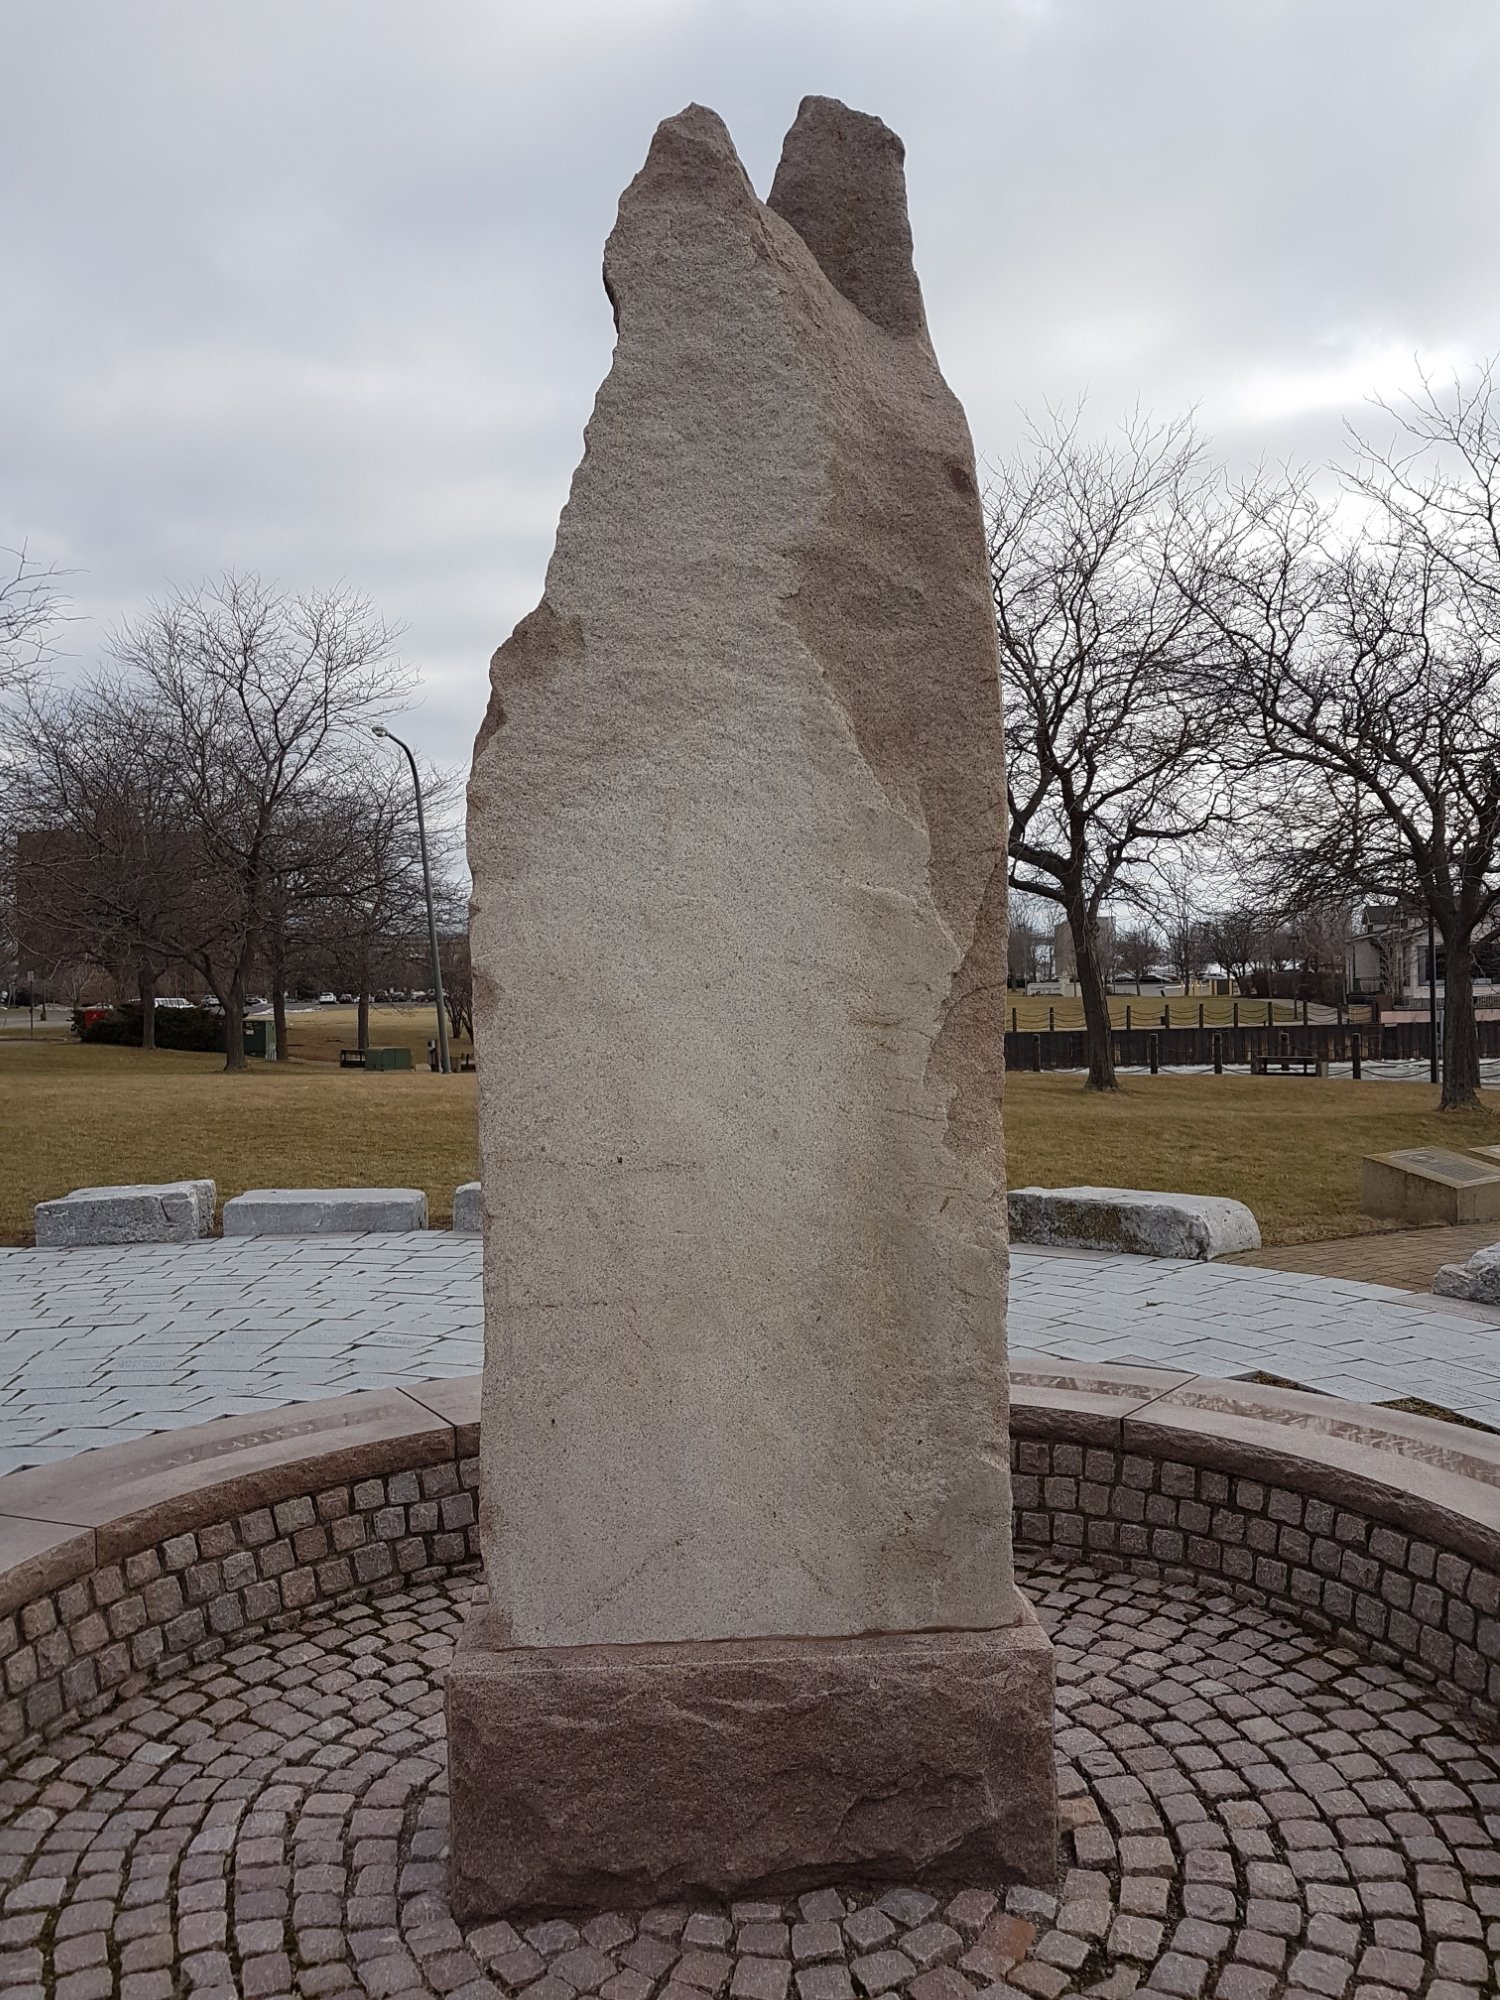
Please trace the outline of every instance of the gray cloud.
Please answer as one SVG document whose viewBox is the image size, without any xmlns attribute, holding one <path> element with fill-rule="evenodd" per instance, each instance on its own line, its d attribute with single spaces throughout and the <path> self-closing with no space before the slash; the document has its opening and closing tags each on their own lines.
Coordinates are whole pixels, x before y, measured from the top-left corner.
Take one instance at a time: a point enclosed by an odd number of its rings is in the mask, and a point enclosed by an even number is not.
<svg viewBox="0 0 1500 2000">
<path fill-rule="evenodd" d="M 830 92 L 884 116 L 906 139 L 918 257 L 937 345 L 986 456 L 1015 447 L 1020 407 L 1087 394 L 1101 420 L 1136 402 L 1171 411 L 1191 402 L 1232 456 L 1324 455 L 1370 388 L 1399 388 L 1415 351 L 1449 364 L 1500 347 L 1500 274 L 1493 192 L 1500 183 L 1500 12 L 1470 0 L 905 0 L 315 0 L 204 7 L 199 0 L 5 0 L 7 112 L 0 148 L 6 307 L 0 315 L 0 538 L 77 567 L 75 654 L 161 589 L 236 564 L 299 586 L 349 580 L 403 624 L 428 691 L 412 729 L 431 755 L 462 762 L 483 701 L 487 654 L 535 598 L 612 332 L 598 261 L 616 202 L 660 118 L 695 97 L 724 114 L 762 190 L 801 94 Z"/>
</svg>

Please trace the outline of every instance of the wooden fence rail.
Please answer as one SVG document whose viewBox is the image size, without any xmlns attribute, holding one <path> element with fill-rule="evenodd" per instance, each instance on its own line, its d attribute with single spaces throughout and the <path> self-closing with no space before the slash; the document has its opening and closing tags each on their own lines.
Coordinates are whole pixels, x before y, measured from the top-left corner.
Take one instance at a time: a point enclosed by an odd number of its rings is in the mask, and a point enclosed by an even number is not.
<svg viewBox="0 0 1500 2000">
<path fill-rule="evenodd" d="M 1357 1036 L 1363 1061 L 1428 1059 L 1429 1023 L 1422 1021 L 1371 1025 L 1278 1023 L 1270 1026 L 1142 1027 L 1110 1031 L 1115 1064 L 1124 1068 L 1212 1066 L 1216 1041 L 1225 1066 L 1246 1068 L 1254 1057 L 1295 1060 L 1350 1061 Z M 1010 1070 L 1081 1070 L 1087 1067 L 1085 1036 L 1080 1028 L 1005 1033 L 1005 1062 Z M 1482 1018 L 1477 1023 L 1480 1057 L 1500 1057 L 1500 1019 Z"/>
</svg>

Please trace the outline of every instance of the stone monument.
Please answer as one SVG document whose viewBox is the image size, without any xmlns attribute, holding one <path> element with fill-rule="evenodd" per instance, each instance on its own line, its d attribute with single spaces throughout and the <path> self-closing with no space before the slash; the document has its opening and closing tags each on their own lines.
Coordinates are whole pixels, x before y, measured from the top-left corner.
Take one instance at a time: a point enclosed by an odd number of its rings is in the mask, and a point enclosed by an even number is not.
<svg viewBox="0 0 1500 2000">
<path fill-rule="evenodd" d="M 622 202 L 603 270 L 619 333 L 538 605 L 497 652 L 469 790 L 487 1324 L 480 1483 L 484 1581 L 448 1680 L 454 1908 L 462 1915 L 804 1889 L 828 1880 L 1054 1880 L 1051 1648 L 1012 1581 L 1001 1094 L 1005 951 L 1003 772 L 995 638 L 971 438 L 934 359 L 911 253 L 901 142 L 878 120 L 815 97 L 804 102 L 763 205 L 717 116 L 695 105 L 662 125 Z"/>
</svg>

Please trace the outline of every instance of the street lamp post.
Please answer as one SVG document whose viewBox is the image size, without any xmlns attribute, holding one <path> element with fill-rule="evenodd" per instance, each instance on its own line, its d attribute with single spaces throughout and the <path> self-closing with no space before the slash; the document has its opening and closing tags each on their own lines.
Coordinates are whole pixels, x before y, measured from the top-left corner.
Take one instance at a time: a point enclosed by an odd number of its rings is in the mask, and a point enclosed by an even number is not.
<svg viewBox="0 0 1500 2000">
<path fill-rule="evenodd" d="M 437 1019 L 437 1044 L 440 1073 L 452 1073 L 431 879 L 421 787 L 417 764 L 411 748 L 382 724 L 374 724 L 372 734 L 393 743 L 405 753 L 413 780 L 423 875 L 433 984 Z"/>
</svg>

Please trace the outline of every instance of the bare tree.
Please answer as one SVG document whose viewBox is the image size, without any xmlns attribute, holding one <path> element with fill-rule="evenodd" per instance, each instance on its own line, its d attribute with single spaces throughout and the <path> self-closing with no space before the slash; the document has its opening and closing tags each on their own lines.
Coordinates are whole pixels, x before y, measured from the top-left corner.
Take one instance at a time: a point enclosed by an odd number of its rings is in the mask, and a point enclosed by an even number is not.
<svg viewBox="0 0 1500 2000">
<path fill-rule="evenodd" d="M 1028 456 L 1001 471 L 987 495 L 990 554 L 1005 693 L 1012 882 L 1062 907 L 1072 931 L 1085 1018 L 1089 1089 L 1115 1088 L 1107 992 L 1101 957 L 1100 911 L 1163 847 L 1200 833 L 1218 813 L 1211 706 L 1201 697 L 1201 673 L 1220 635 L 1190 586 L 1196 547 L 1184 537 L 1208 475 L 1190 423 L 1131 421 L 1113 444 L 1086 443 L 1077 416 L 1033 430 Z"/>
<path fill-rule="evenodd" d="M 32 691 L 18 708 L 12 727 L 13 769 L 7 799 L 23 924 L 41 928 L 76 961 L 108 968 L 118 987 L 135 988 L 141 1007 L 143 1048 L 155 1046 L 155 991 L 160 972 L 175 954 L 172 941 L 191 925 L 198 898 L 193 879 L 195 846 L 177 797 L 178 775 L 160 715 L 150 697 L 113 676 L 97 676 L 72 689 Z"/>
<path fill-rule="evenodd" d="M 445 1005 L 448 1013 L 451 1034 L 455 1037 L 466 1034 L 472 1042 L 474 1036 L 472 967 L 468 931 L 447 930 L 441 937 L 440 950 Z"/>
<path fill-rule="evenodd" d="M 1164 954 L 1163 940 L 1155 928 L 1147 921 L 1136 919 L 1133 923 L 1116 928 L 1116 951 L 1122 974 L 1134 980 L 1137 997 L 1141 994 L 1143 980 L 1157 969 Z"/>
<path fill-rule="evenodd" d="M 1239 992 L 1247 993 L 1250 989 L 1253 970 L 1263 954 L 1266 920 L 1263 905 L 1247 900 L 1235 900 L 1206 915 L 1201 929 L 1207 959 L 1218 964 Z"/>
<path fill-rule="evenodd" d="M 193 840 L 197 894 L 192 920 L 173 941 L 174 953 L 197 970 L 224 1008 L 228 1068 L 244 1067 L 243 1020 L 247 978 L 274 919 L 281 886 L 302 864 L 295 847 L 300 830 L 311 823 L 304 809 L 333 747 L 346 732 L 391 708 L 409 683 L 393 658 L 394 635 L 364 599 L 343 589 L 294 597 L 268 588 L 253 577 L 228 576 L 216 586 L 177 594 L 125 629 L 116 642 L 117 656 L 152 699 L 177 766 L 179 806 Z"/>
<path fill-rule="evenodd" d="M 1008 981 L 1027 986 L 1041 977 L 1040 964 L 1044 949 L 1050 953 L 1055 905 L 1020 891 L 1011 895 L 1008 914 Z"/>
<path fill-rule="evenodd" d="M 1203 869 L 1191 852 L 1179 847 L 1158 852 L 1148 877 L 1136 894 L 1151 908 L 1160 927 L 1165 959 L 1185 994 L 1202 973 L 1210 955 L 1200 894 Z"/>
<path fill-rule="evenodd" d="M 425 905 L 419 845 L 406 770 L 383 757 L 373 759 L 362 741 L 355 756 L 347 755 L 333 782 L 321 787 L 315 810 L 324 830 L 292 892 L 303 904 L 300 921 L 315 937 L 339 984 L 353 990 L 357 998 L 357 1047 L 368 1050 L 371 994 L 393 949 L 425 930 Z M 423 791 L 440 811 L 453 786 L 443 774 L 428 773 Z"/>
<path fill-rule="evenodd" d="M 1444 1110 L 1478 1104 L 1478 1042 L 1473 1000 L 1475 937 L 1500 905 L 1500 545 L 1494 530 L 1500 490 L 1500 410 L 1491 373 L 1485 370 L 1478 392 L 1428 396 L 1405 413 L 1403 435 L 1384 453 L 1365 452 L 1348 477 L 1366 512 L 1357 536 L 1344 532 L 1302 479 L 1245 491 L 1233 524 L 1213 527 L 1219 553 L 1192 587 L 1217 620 L 1227 648 L 1216 677 L 1225 723 L 1247 742 L 1245 765 L 1264 828 L 1275 829 L 1288 905 L 1311 907 L 1395 894 L 1409 882 L 1432 913 L 1445 951 Z"/>
<path fill-rule="evenodd" d="M 58 587 L 64 573 L 57 566 L 37 564 L 24 546 L 18 550 L 0 550 L 0 695 L 16 691 L 49 658 L 52 630 L 63 615 L 63 600 Z"/>
</svg>

